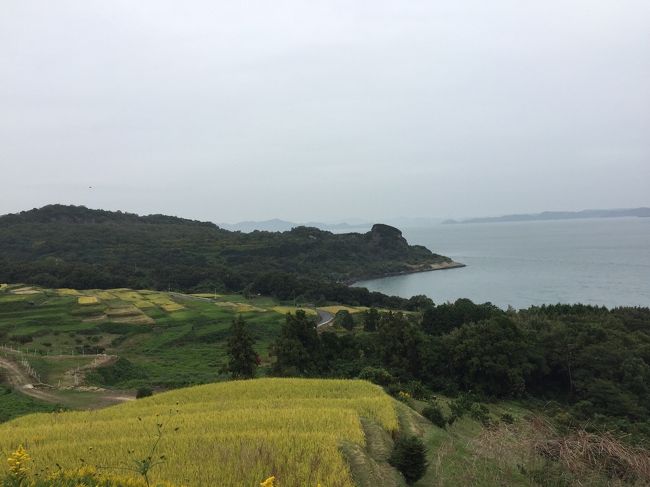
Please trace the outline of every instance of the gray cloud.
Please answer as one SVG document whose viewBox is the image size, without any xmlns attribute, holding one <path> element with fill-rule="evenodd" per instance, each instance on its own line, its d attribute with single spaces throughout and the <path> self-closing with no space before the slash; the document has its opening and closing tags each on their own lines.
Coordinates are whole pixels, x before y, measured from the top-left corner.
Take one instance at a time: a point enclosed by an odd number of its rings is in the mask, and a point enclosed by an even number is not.
<svg viewBox="0 0 650 487">
<path fill-rule="evenodd" d="M 520 2 L 514 0 L 441 2 L 345 2 L 71 1 L 7 0 L 0 7 L 0 214 L 57 202 L 142 212 L 161 212 L 218 221 L 280 217 L 297 220 L 478 215 L 558 209 L 637 206 L 650 204 L 650 4 L 641 0 Z"/>
</svg>

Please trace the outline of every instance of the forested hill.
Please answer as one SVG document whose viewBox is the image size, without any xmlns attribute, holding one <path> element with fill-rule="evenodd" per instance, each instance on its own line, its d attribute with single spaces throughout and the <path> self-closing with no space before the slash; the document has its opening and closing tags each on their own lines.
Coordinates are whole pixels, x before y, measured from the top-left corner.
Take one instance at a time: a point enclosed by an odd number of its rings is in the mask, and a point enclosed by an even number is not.
<svg viewBox="0 0 650 487">
<path fill-rule="evenodd" d="M 249 234 L 224 230 L 214 224 L 161 215 L 140 216 L 128 213 L 89 209 L 78 206 L 51 205 L 42 208 L 0 217 L 0 282 L 25 282 L 51 287 L 98 288 L 130 287 L 192 291 L 218 290 L 262 292 L 284 298 L 299 296 L 368 302 L 367 291 L 343 290 L 342 282 L 357 278 L 412 271 L 451 261 L 420 246 L 409 246 L 398 229 L 377 223 L 368 233 L 335 234 L 310 227 L 299 227 L 287 232 L 253 232 Z"/>
</svg>

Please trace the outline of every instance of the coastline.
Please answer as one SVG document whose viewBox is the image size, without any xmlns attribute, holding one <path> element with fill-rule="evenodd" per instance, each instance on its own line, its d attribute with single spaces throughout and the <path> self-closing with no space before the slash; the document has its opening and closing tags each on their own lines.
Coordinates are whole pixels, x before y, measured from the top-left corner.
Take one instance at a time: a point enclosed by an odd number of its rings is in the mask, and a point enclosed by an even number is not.
<svg viewBox="0 0 650 487">
<path fill-rule="evenodd" d="M 435 271 L 452 269 L 466 267 L 466 264 L 458 262 L 452 260 L 438 263 L 416 265 L 409 269 L 400 271 L 384 273 L 380 275 L 371 275 L 353 279 L 345 282 L 345 285 L 352 286 L 359 282 L 364 281 L 404 275 Z"/>
</svg>

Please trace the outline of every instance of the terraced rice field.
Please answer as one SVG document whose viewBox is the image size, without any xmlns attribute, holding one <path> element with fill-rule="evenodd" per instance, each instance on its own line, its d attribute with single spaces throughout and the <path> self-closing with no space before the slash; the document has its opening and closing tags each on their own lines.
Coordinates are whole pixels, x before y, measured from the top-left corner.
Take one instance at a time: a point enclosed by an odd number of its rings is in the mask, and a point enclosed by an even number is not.
<svg viewBox="0 0 650 487">
<path fill-rule="evenodd" d="M 328 306 L 320 307 L 319 309 L 326 311 L 332 314 L 335 314 L 340 311 L 347 311 L 352 314 L 362 312 L 367 310 L 367 307 L 355 307 L 340 305 L 335 305 L 333 306 Z"/>
<path fill-rule="evenodd" d="M 78 299 L 78 304 L 82 305 L 93 304 L 97 304 L 99 303 L 99 299 L 95 296 L 80 296 Z"/>
<path fill-rule="evenodd" d="M 309 316 L 316 316 L 317 312 L 310 308 L 304 308 L 288 306 L 275 306 L 271 309 L 274 311 L 281 314 L 286 314 L 288 313 L 295 314 L 296 311 L 300 310 L 305 312 Z"/>
<path fill-rule="evenodd" d="M 330 487 L 353 487 L 350 471 L 340 451 L 342 443 L 364 446 L 365 440 L 361 422 L 362 416 L 387 431 L 397 430 L 398 422 L 393 401 L 378 387 L 362 380 L 260 379 L 212 384 L 177 390 L 94 412 L 43 413 L 23 417 L 0 426 L 0 451 L 13 451 L 22 443 L 34 460 L 34 471 L 59 464 L 67 468 L 78 466 L 82 457 L 87 465 L 122 467 L 139 458 L 144 458 L 155 440 L 156 424 L 162 424 L 162 435 L 156 454 L 165 456 L 164 462 L 153 469 L 153 483 L 164 481 L 191 486 L 254 487 L 273 474 L 281 487 L 325 486 Z"/>
</svg>

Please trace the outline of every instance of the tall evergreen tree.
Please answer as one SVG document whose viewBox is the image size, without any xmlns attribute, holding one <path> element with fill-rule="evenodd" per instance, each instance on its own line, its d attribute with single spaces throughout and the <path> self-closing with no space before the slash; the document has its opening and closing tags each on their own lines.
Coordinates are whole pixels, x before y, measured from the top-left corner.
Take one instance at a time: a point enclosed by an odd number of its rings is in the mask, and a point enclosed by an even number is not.
<svg viewBox="0 0 650 487">
<path fill-rule="evenodd" d="M 380 319 L 380 314 L 376 308 L 371 308 L 364 312 L 364 331 L 371 332 L 376 331 L 379 325 Z"/>
<path fill-rule="evenodd" d="M 389 463 L 399 470 L 403 474 L 407 484 L 411 485 L 421 478 L 425 473 L 427 468 L 426 455 L 426 448 L 423 442 L 417 436 L 402 436 L 397 439 L 393 450 L 389 459 Z"/>
<path fill-rule="evenodd" d="M 238 379 L 246 379 L 254 377 L 258 365 L 259 359 L 253 348 L 255 342 L 247 327 L 245 322 L 241 316 L 233 320 L 227 345 L 228 359 L 228 370 L 233 378 Z"/>
<path fill-rule="evenodd" d="M 280 375 L 312 375 L 318 372 L 318 367 L 322 354 L 321 345 L 314 320 L 310 319 L 303 310 L 298 310 L 295 314 L 287 313 L 286 321 L 281 330 L 280 335 L 273 345 L 272 349 L 276 357 L 276 361 L 273 367 L 273 373 Z"/>
<path fill-rule="evenodd" d="M 425 341 L 419 325 L 415 323 L 408 317 L 401 313 L 389 313 L 382 315 L 376 338 L 377 352 L 381 365 L 402 379 L 409 380 L 419 377 L 422 371 L 422 358 Z"/>
</svg>

